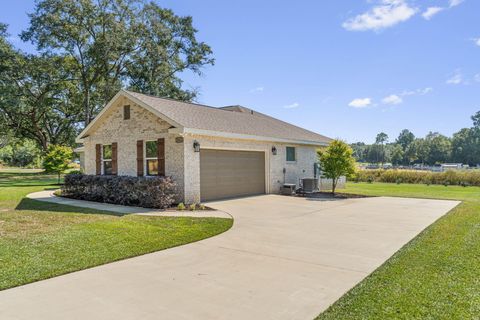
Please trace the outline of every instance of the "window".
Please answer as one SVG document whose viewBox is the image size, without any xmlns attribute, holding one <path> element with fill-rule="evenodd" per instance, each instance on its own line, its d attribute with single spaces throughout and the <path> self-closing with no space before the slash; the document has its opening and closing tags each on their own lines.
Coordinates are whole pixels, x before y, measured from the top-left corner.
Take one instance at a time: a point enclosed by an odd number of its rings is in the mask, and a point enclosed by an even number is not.
<svg viewBox="0 0 480 320">
<path fill-rule="evenodd" d="M 103 145 L 102 157 L 103 163 L 103 174 L 106 175 L 111 175 L 112 173 L 112 146 L 110 145 Z"/>
<path fill-rule="evenodd" d="M 146 172 L 148 176 L 154 176 L 158 175 L 159 171 L 158 170 L 158 146 L 157 141 L 146 141 L 146 158 L 145 156 L 146 162 Z"/>
<path fill-rule="evenodd" d="M 126 120 L 130 119 L 130 105 L 124 105 L 123 113 L 124 115 L 124 120 Z"/>
<path fill-rule="evenodd" d="M 286 161 L 290 161 L 291 162 L 296 161 L 296 152 L 295 147 L 286 147 Z"/>
</svg>

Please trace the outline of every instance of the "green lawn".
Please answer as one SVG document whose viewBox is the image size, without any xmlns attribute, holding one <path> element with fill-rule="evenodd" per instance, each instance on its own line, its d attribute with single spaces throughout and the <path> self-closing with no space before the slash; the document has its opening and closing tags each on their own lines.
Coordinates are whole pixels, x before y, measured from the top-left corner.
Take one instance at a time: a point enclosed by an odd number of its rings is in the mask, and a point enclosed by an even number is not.
<svg viewBox="0 0 480 320">
<path fill-rule="evenodd" d="M 233 223 L 232 219 L 209 218 L 192 218 L 125 216 L 116 215 L 112 213 L 40 202 L 24 198 L 26 194 L 50 188 L 56 188 L 56 177 L 22 171 L 0 171 L 0 290 L 122 259 L 181 245 L 216 235 L 229 229 Z"/>
<path fill-rule="evenodd" d="M 412 197 L 463 200 L 462 204 L 458 206 L 423 232 L 399 251 L 383 265 L 324 312 L 316 319 L 480 319 L 480 187 L 470 187 L 427 185 L 368 183 L 348 183 L 345 192 L 366 195 Z"/>
</svg>

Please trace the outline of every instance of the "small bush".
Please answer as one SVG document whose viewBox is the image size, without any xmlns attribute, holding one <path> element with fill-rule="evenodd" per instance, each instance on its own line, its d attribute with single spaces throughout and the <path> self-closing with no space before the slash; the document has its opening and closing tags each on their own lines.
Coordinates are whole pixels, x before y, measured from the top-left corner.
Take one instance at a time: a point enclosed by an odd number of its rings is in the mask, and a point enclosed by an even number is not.
<svg viewBox="0 0 480 320">
<path fill-rule="evenodd" d="M 402 183 L 402 179 L 401 178 L 397 178 L 396 181 L 397 184 L 401 184 Z"/>
<path fill-rule="evenodd" d="M 199 204 L 199 209 L 202 210 L 206 210 L 206 206 L 203 204 Z"/>
<path fill-rule="evenodd" d="M 196 204 L 194 203 L 189 205 L 189 209 L 190 211 L 194 211 L 196 208 Z"/>
<path fill-rule="evenodd" d="M 185 210 L 186 208 L 185 204 L 182 202 L 177 205 L 177 209 L 181 211 Z"/>
<path fill-rule="evenodd" d="M 367 183 L 373 183 L 374 179 L 373 177 L 368 177 L 366 180 Z"/>
<path fill-rule="evenodd" d="M 171 206 L 175 202 L 176 188 L 175 182 L 169 177 L 145 177 L 111 176 L 89 175 L 76 173 L 65 175 L 64 184 L 62 187 L 62 196 L 77 199 L 123 205 L 144 207 L 149 208 L 159 208 L 163 209 Z"/>
</svg>

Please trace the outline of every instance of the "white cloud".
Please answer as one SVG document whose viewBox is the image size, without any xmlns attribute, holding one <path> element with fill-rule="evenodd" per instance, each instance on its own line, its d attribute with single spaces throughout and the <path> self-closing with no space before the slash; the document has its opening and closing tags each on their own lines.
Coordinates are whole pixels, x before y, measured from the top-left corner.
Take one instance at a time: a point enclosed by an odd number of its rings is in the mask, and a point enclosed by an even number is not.
<svg viewBox="0 0 480 320">
<path fill-rule="evenodd" d="M 421 95 L 425 95 L 433 91 L 433 88 L 431 87 L 424 87 L 426 88 L 421 88 L 413 90 L 406 90 L 401 93 L 400 92 L 400 96 L 404 96 Z"/>
<path fill-rule="evenodd" d="M 473 38 L 472 41 L 476 44 L 474 45 L 480 46 L 480 37 L 478 38 Z"/>
<path fill-rule="evenodd" d="M 350 107 L 359 108 L 363 108 L 368 106 L 372 104 L 371 98 L 357 98 L 353 100 L 348 104 Z"/>
<path fill-rule="evenodd" d="M 395 94 L 392 94 L 382 99 L 382 103 L 385 104 L 395 105 L 400 104 L 403 102 L 403 99 L 399 96 Z"/>
<path fill-rule="evenodd" d="M 386 28 L 391 27 L 399 23 L 409 19 L 418 12 L 418 9 L 409 5 L 405 0 L 381 0 L 378 4 L 365 13 L 356 16 L 346 21 L 342 25 L 344 29 L 351 31 L 362 31 L 373 30 L 377 31 Z"/>
<path fill-rule="evenodd" d="M 257 87 L 255 88 L 250 90 L 250 93 L 259 93 L 264 91 L 264 87 Z"/>
<path fill-rule="evenodd" d="M 288 109 L 292 109 L 297 108 L 301 105 L 297 102 L 295 102 L 289 105 L 286 105 L 282 108 Z"/>
<path fill-rule="evenodd" d="M 449 84 L 456 85 L 464 83 L 463 75 L 457 70 L 451 78 L 447 79 L 446 83 Z"/>
<path fill-rule="evenodd" d="M 459 5 L 463 2 L 465 1 L 463 0 L 450 0 L 449 2 L 449 6 L 452 7 L 458 6 Z"/>
<path fill-rule="evenodd" d="M 422 15 L 424 19 L 429 20 L 435 15 L 444 10 L 446 8 L 440 7 L 428 7 L 427 9 Z"/>
</svg>

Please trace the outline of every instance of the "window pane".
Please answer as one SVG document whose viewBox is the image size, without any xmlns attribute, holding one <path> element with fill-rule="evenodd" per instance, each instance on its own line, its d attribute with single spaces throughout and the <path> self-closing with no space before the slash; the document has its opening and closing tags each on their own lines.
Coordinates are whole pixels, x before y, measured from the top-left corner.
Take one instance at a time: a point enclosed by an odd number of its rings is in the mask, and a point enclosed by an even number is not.
<svg viewBox="0 0 480 320">
<path fill-rule="evenodd" d="M 104 175 L 111 175 L 112 173 L 112 162 L 110 161 L 105 161 L 103 162 L 104 166 Z"/>
<path fill-rule="evenodd" d="M 146 158 L 157 158 L 157 147 L 158 149 L 157 142 L 155 141 L 147 141 L 146 144 Z"/>
<path fill-rule="evenodd" d="M 158 160 L 147 160 L 147 175 L 151 176 L 156 175 L 158 175 Z"/>
<path fill-rule="evenodd" d="M 106 160 L 108 159 L 109 161 L 112 157 L 112 149 L 111 145 L 103 145 L 103 159 Z"/>
<path fill-rule="evenodd" d="M 295 148 L 293 147 L 286 147 L 286 160 L 289 161 L 293 161 L 297 160 L 295 158 Z"/>
</svg>

